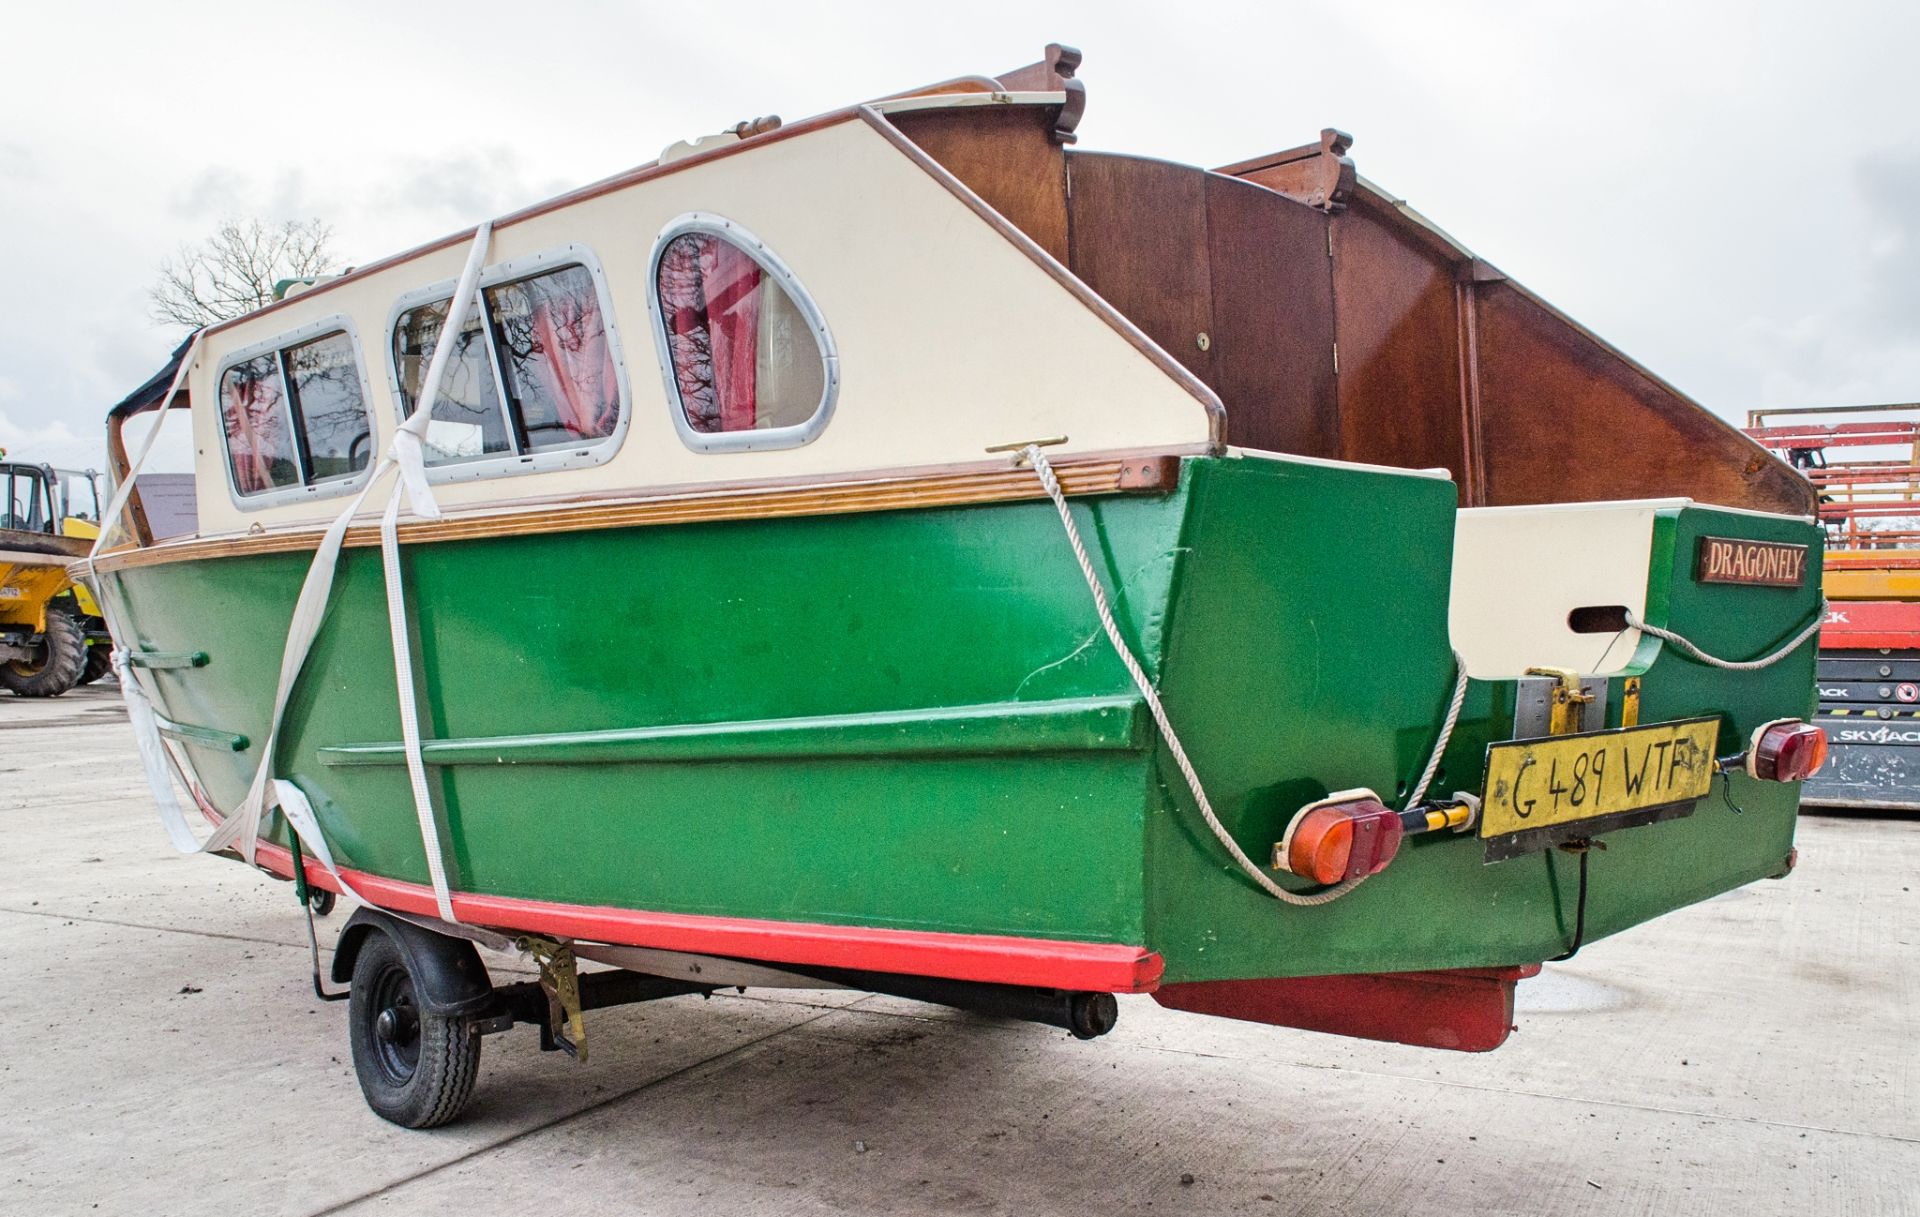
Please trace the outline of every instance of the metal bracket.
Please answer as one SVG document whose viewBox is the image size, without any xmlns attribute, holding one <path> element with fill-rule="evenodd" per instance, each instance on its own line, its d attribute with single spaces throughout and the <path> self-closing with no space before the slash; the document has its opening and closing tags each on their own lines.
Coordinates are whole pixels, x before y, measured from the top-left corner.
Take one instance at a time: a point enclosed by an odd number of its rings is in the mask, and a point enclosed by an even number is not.
<svg viewBox="0 0 1920 1217">
<path fill-rule="evenodd" d="M 320 895 L 330 901 L 334 893 L 323 891 L 317 893 L 310 887 L 306 875 L 302 847 L 298 833 L 289 822 L 287 826 L 290 851 L 292 876 L 296 897 L 302 905 L 310 951 L 313 989 L 318 999 L 324 1002 L 335 1002 L 348 999 L 351 995 L 349 989 L 331 994 L 324 989 L 314 920 L 316 911 L 323 913 L 331 910 L 330 902 L 325 908 L 318 908 Z"/>
<path fill-rule="evenodd" d="M 1062 445 L 1068 442 L 1068 436 L 1061 435 L 1051 437 L 1017 441 L 989 446 L 983 450 L 989 454 L 1015 453 L 1015 467 L 1023 466 L 1027 461 L 1024 450 L 1030 447 L 1042 447 Z"/>
<path fill-rule="evenodd" d="M 548 1030 L 555 1046 L 582 1062 L 588 1059 L 577 963 L 571 944 L 536 936 L 523 936 L 516 940 L 517 948 L 531 956 L 539 964 L 541 976 L 540 983 L 548 1002 Z"/>
<path fill-rule="evenodd" d="M 1585 677 L 1570 669 L 1536 667 L 1527 669 L 1527 676 L 1548 678 L 1544 680 L 1522 678 L 1518 683 L 1515 723 L 1515 738 L 1534 738 L 1573 734 L 1604 726 L 1608 683 L 1605 677 Z"/>
</svg>

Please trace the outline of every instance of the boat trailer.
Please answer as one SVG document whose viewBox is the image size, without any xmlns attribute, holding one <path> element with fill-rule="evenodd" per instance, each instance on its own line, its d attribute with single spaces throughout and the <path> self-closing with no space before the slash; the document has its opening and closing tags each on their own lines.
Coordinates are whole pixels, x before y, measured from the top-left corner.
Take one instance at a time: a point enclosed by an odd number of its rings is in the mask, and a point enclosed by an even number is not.
<svg viewBox="0 0 1920 1217">
<path fill-rule="evenodd" d="M 329 975 L 346 990 L 327 990 L 316 961 L 313 983 L 320 1000 L 349 1002 L 349 1037 L 356 1074 L 368 1102 L 378 1115 L 408 1128 L 426 1128 L 445 1123 L 464 1109 L 477 1079 L 481 1039 L 525 1023 L 539 1028 L 541 1051 L 562 1051 L 582 1062 L 589 1056 L 583 1016 L 588 1011 L 691 995 L 707 998 L 726 988 L 744 992 L 748 981 L 788 988 L 851 989 L 944 1006 L 992 1018 L 1033 1022 L 1066 1030 L 1076 1039 L 1091 1040 L 1109 1033 L 1118 1021 L 1115 995 L 837 968 L 780 966 L 667 952 L 643 952 L 642 957 L 679 961 L 700 978 L 663 976 L 616 966 L 610 970 L 581 970 L 573 945 L 528 935 L 513 941 L 540 966 L 540 979 L 494 985 L 473 941 L 363 906 L 353 914 L 340 934 Z M 295 881 L 311 915 L 331 906 L 331 896 Z"/>
</svg>

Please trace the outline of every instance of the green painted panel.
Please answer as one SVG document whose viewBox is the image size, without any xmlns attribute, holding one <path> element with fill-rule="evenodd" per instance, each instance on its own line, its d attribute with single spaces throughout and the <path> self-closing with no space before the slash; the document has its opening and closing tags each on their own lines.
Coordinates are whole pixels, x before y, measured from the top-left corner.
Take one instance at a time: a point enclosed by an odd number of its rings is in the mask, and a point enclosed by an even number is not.
<svg viewBox="0 0 1920 1217">
<path fill-rule="evenodd" d="M 1478 841 L 1453 835 L 1412 839 L 1390 869 L 1333 906 L 1285 907 L 1252 887 L 1207 833 L 1103 635 L 1050 503 L 598 531 L 407 546 L 404 553 L 438 804 L 456 887 L 502 895 L 658 910 L 1147 944 L 1165 955 L 1169 980 L 1488 965 L 1538 960 L 1563 948 L 1573 920 L 1573 858 L 1544 853 L 1486 866 Z M 1264 859 L 1294 810 L 1330 790 L 1364 785 L 1390 797 L 1423 766 L 1453 683 L 1446 624 L 1455 487 L 1443 480 L 1319 464 L 1227 458 L 1187 460 L 1178 492 L 1073 503 L 1128 635 L 1160 687 L 1221 816 L 1251 856 Z M 399 728 L 377 551 L 348 551 L 319 641 L 291 704 L 278 764 L 311 798 L 336 852 L 350 865 L 421 883 L 426 871 L 403 768 L 391 763 Z M 107 577 L 126 594 L 139 648 L 216 656 L 213 666 L 155 671 L 168 716 L 263 736 L 288 613 L 309 557 L 294 553 L 135 569 Z M 1796 790 L 1737 779 L 1685 820 L 1613 833 L 1594 860 L 1589 925 L 1597 937 L 1776 870 L 1790 847 Z M 1648 610 L 1710 649 L 1746 657 L 1787 638 L 1814 609 L 1817 592 L 1694 585 L 1691 544 L 1701 532 L 1818 543 L 1808 524 L 1689 508 L 1668 513 L 1657 532 Z M 1727 723 L 1725 751 L 1757 723 L 1811 707 L 1812 648 L 1761 674 L 1715 672 L 1649 640 L 1630 671 L 1644 671 L 1643 722 L 1713 714 Z M 1487 743 L 1511 734 L 1512 682 L 1475 682 L 1435 790 L 1478 789 Z M 200 751 L 194 757 L 217 803 L 231 808 L 245 791 L 255 757 Z"/>
<path fill-rule="evenodd" d="M 1137 696 L 1105 642 L 1051 505 L 1041 503 L 581 533 L 406 547 L 404 554 L 430 739 L 574 736 L 767 720 L 942 715 L 956 707 L 1023 706 L 1021 720 L 948 723 L 950 746 L 931 758 L 881 744 L 898 722 L 859 739 L 815 731 L 809 754 L 773 764 L 766 750 L 796 747 L 749 732 L 727 756 L 700 742 L 695 756 L 573 765 L 459 764 L 434 774 L 456 886 L 505 895 L 653 909 L 1132 942 L 1143 939 L 1140 848 L 1150 753 L 1131 707 Z M 327 764 L 322 749 L 399 737 L 377 552 L 347 551 L 325 625 L 290 707 L 279 763 L 310 797 L 337 853 L 352 865 L 419 882 L 427 875 L 403 771 L 391 766 Z M 125 571 L 141 647 L 215 653 L 213 668 L 155 674 L 174 712 L 263 732 L 287 613 L 308 560 L 300 554 Z M 1149 666 L 1157 663 L 1185 498 L 1177 494 L 1075 502 L 1127 625 Z M 233 806 L 252 774 L 246 762 L 200 764 L 219 805 Z"/>
<path fill-rule="evenodd" d="M 1252 466 L 1198 470 L 1185 546 L 1191 555 L 1174 604 L 1167 699 L 1222 818 L 1251 857 L 1264 860 L 1296 808 L 1332 790 L 1365 785 L 1390 798 L 1416 778 L 1431 746 L 1453 682 L 1445 624 L 1450 569 L 1453 487 L 1351 471 L 1323 477 Z M 1205 833 L 1175 770 L 1162 762 L 1164 802 L 1149 818 L 1149 943 L 1166 954 L 1168 981 L 1498 965 L 1537 961 L 1564 950 L 1574 925 L 1576 857 L 1555 851 L 1487 865 L 1477 839 L 1449 834 L 1411 838 L 1390 868 L 1333 904 L 1307 910 L 1285 906 L 1258 891 Z M 1589 941 L 1779 870 L 1790 847 L 1798 789 L 1735 778 L 1726 801 L 1718 790 L 1687 819 L 1612 833 L 1590 863 Z M 1818 605 L 1816 588 L 1794 591 L 1697 585 L 1691 581 L 1692 541 L 1701 532 L 1819 544 L 1817 530 L 1802 522 L 1688 508 L 1658 523 L 1648 609 L 1710 650 L 1740 659 L 1765 652 L 1801 627 Z M 1769 718 L 1806 714 L 1812 702 L 1813 647 L 1759 674 L 1715 671 L 1649 639 L 1626 674 L 1645 672 L 1641 722 L 1711 715 L 1723 718 L 1722 752 L 1738 751 L 1748 731 Z M 1513 683 L 1474 682 L 1434 791 L 1480 790 L 1487 742 L 1512 736 Z"/>
</svg>

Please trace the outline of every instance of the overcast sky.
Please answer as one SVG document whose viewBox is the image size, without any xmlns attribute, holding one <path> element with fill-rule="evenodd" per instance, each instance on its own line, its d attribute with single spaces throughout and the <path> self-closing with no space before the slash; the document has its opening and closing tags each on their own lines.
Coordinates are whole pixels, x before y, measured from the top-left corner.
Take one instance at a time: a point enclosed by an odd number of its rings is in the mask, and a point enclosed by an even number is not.
<svg viewBox="0 0 1920 1217">
<path fill-rule="evenodd" d="M 146 293 L 161 260 L 229 216 L 325 219 L 344 262 L 366 262 L 654 157 L 665 144 L 768 112 L 793 119 L 927 81 L 1031 63 L 1050 39 L 1080 46 L 1090 98 L 1080 145 L 1213 165 L 1309 141 L 1329 124 L 1352 132 L 1359 171 L 1718 413 L 1739 421 L 1748 407 L 1920 399 L 1920 110 L 1912 91 L 1920 7 L 1896 3 L 1373 3 L 839 4 L 820 17 L 794 4 L 443 3 L 146 3 L 10 5 L 0 65 L 0 219 L 15 287 L 0 297 L 0 448 L 58 464 L 100 464 L 103 410 L 154 371 L 181 335 L 148 320 Z"/>
</svg>

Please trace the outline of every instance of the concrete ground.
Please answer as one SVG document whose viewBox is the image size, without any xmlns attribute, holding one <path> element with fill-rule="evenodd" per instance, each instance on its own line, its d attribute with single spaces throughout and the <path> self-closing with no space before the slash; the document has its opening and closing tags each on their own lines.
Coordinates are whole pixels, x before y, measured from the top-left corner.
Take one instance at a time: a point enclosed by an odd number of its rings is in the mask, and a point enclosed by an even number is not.
<svg viewBox="0 0 1920 1217">
<path fill-rule="evenodd" d="M 313 1000 L 302 927 L 289 889 L 226 861 L 175 856 L 151 809 L 116 693 L 109 685 L 45 703 L 0 698 L 0 1214 L 736 1213 L 1855 1214 L 1920 1214 L 1920 1000 L 1920 821 L 1885 818 L 1808 818 L 1795 876 L 1746 888 L 1589 949 L 1520 988 L 1519 1032 L 1495 1054 L 1466 1057 L 1165 1012 L 1146 998 L 1123 998 L 1119 1029 L 1089 1045 L 1047 1028 L 987 1021 L 896 1000 L 830 992 L 682 999 L 590 1015 L 591 1064 L 541 1054 L 531 1028 L 487 1040 L 478 1099 L 464 1123 L 431 1134 L 399 1131 L 364 1108 L 348 1059 L 343 1007 Z"/>
</svg>

